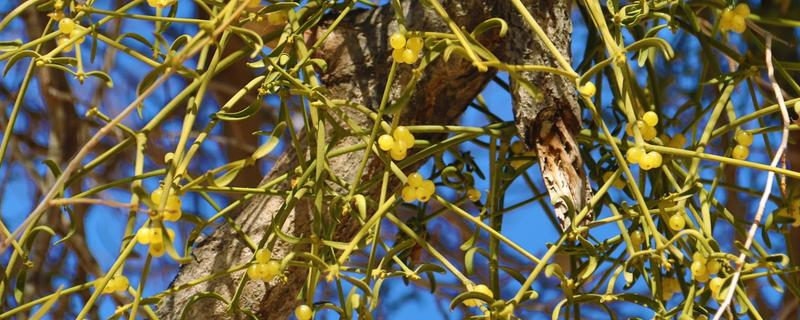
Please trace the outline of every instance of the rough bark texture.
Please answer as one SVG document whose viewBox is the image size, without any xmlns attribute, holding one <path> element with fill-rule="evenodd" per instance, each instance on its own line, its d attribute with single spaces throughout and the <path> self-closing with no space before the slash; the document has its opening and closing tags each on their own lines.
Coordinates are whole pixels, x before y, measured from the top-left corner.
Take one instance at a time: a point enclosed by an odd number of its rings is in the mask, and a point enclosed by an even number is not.
<svg viewBox="0 0 800 320">
<path fill-rule="evenodd" d="M 374 10 L 353 13 L 340 24 L 329 38 L 320 53 L 330 67 L 321 78 L 333 98 L 346 99 L 377 108 L 391 62 L 387 37 L 397 29 L 390 7 L 382 7 Z M 480 73 L 466 60 L 454 58 L 447 62 L 438 60 L 428 67 L 403 116 L 403 124 L 443 124 L 455 122 L 468 104 L 494 75 L 495 71 Z M 192 280 L 218 272 L 250 260 L 253 254 L 235 235 L 234 231 L 227 225 L 223 225 L 207 238 L 199 242 L 193 253 L 194 261 L 182 267 L 172 286 L 178 287 Z M 297 304 L 294 299 L 306 280 L 305 270 L 290 268 L 286 274 L 289 280 L 285 283 L 274 282 L 267 284 L 248 281 L 238 304 L 241 308 L 252 310 L 262 319 L 286 319 Z M 244 273 L 240 271 L 178 292 L 162 301 L 158 309 L 159 316 L 166 319 L 178 318 L 185 305 L 198 292 L 211 291 L 230 299 Z M 266 228 L 284 205 L 284 199 L 276 196 L 257 196 L 233 219 L 256 242 L 264 236 Z M 468 31 L 484 20 L 494 16 L 507 17 L 510 8 L 493 0 L 441 1 L 452 18 Z M 519 28 L 522 22 L 514 21 L 516 31 L 502 40 L 491 34 L 479 40 L 501 57 L 520 58 L 507 52 L 516 50 L 527 56 L 547 55 L 535 46 L 524 50 L 513 43 L 530 35 L 530 31 Z M 441 19 L 419 1 L 405 1 L 407 25 L 410 30 L 448 31 Z M 566 3 L 556 2 L 558 9 L 554 11 L 533 9 L 549 32 L 560 37 L 559 44 L 566 50 L 569 45 L 569 12 Z M 189 318 L 216 319 L 238 318 L 217 300 L 207 299 L 196 302 L 188 311 Z M 284 232 L 298 235 L 309 232 L 310 204 L 301 202 L 292 211 L 283 227 Z M 364 153 L 354 152 L 329 160 L 330 167 L 345 181 L 352 181 Z M 541 79 L 531 74 L 533 83 L 548 82 L 543 88 L 554 88 L 548 101 L 563 106 L 574 106 L 572 91 L 556 90 L 557 84 L 551 78 Z M 264 181 L 290 171 L 299 164 L 296 151 L 282 155 Z M 339 240 L 351 238 L 360 225 L 343 220 L 334 238 Z M 333 148 L 362 142 L 361 137 L 339 137 L 329 130 L 330 143 Z M 383 164 L 372 156 L 361 179 L 366 180 L 383 171 Z M 403 83 L 410 77 L 410 67 L 403 64 L 393 90 L 396 97 Z M 344 109 L 343 114 L 364 127 L 371 127 L 372 123 L 362 114 Z M 273 256 L 282 257 L 290 249 L 278 242 Z M 578 155 L 576 146 L 567 155 Z M 521 96 L 516 98 L 517 104 L 527 99 Z M 569 122 L 569 130 L 578 123 Z"/>
<path fill-rule="evenodd" d="M 571 224 L 570 207 L 580 210 L 591 196 L 591 191 L 584 169 L 579 147 L 574 137 L 580 129 L 581 123 L 580 107 L 575 96 L 574 83 L 569 79 L 559 75 L 537 72 L 522 72 L 519 79 L 511 77 L 512 94 L 518 131 L 523 140 L 529 147 L 534 148 L 537 153 L 545 185 L 552 200 L 557 218 L 561 223 L 562 230 L 566 230 Z M 513 64 L 540 65 L 558 67 L 556 61 L 509 1 L 500 1 L 503 12 L 507 12 L 506 20 L 515 40 L 507 43 L 505 61 Z M 526 6 L 560 52 L 569 62 L 572 27 L 570 18 L 571 2 L 556 0 L 524 0 Z M 590 215 L 585 221 L 592 220 Z"/>
</svg>

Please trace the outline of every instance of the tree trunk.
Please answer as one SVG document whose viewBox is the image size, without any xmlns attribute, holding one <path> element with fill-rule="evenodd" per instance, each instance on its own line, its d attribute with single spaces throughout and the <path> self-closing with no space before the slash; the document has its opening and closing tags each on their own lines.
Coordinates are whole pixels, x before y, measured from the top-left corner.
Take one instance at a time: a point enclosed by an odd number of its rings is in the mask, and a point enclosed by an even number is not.
<svg viewBox="0 0 800 320">
<path fill-rule="evenodd" d="M 333 99 L 345 99 L 376 109 L 379 104 L 391 63 L 391 49 L 388 45 L 388 36 L 398 28 L 391 7 L 385 6 L 373 10 L 353 12 L 335 29 L 321 49 L 320 55 L 328 64 L 328 69 L 321 79 Z M 495 75 L 495 71 L 478 72 L 468 60 L 454 57 L 447 62 L 440 58 L 428 66 L 402 116 L 402 124 L 453 124 L 474 98 Z M 224 224 L 207 238 L 199 241 L 193 252 L 194 261 L 183 266 L 172 284 L 172 288 L 179 288 L 190 281 L 216 273 L 251 260 L 253 252 L 239 240 L 230 224 Z M 240 213 L 232 217 L 241 230 L 256 242 L 262 239 L 276 215 L 287 210 L 291 210 L 282 228 L 284 232 L 296 235 L 309 234 L 312 206 L 310 202 L 300 201 L 292 208 L 287 208 L 283 197 L 262 195 L 254 197 Z M 248 281 L 238 302 L 239 309 L 251 310 L 264 319 L 286 319 L 298 303 L 295 299 L 306 278 L 306 269 L 290 268 L 286 273 L 288 281 L 265 283 Z M 455 22 L 469 31 L 489 17 L 513 18 L 509 25 L 524 26 L 508 5 L 494 0 L 446 0 L 441 3 Z M 244 274 L 240 271 L 181 290 L 162 300 L 158 309 L 159 316 L 166 319 L 178 319 L 188 302 L 199 297 L 198 293 L 213 292 L 230 300 Z M 568 52 L 570 26 L 568 1 L 553 1 L 554 9 L 539 10 L 538 5 L 529 5 L 538 21 L 552 35 L 558 35 L 561 52 Z M 500 57 L 522 59 L 515 55 L 522 54 L 528 58 L 547 55 L 538 45 L 515 54 L 518 47 L 513 43 L 521 37 L 532 37 L 532 31 L 517 26 L 503 40 L 493 32 L 478 40 Z M 450 32 L 445 23 L 420 1 L 403 1 L 408 30 Z M 228 312 L 224 303 L 206 298 L 194 304 L 186 311 L 189 318 L 239 318 L 234 312 Z M 330 168 L 344 181 L 352 182 L 364 153 L 359 151 L 328 159 Z M 290 150 L 281 156 L 263 181 L 269 181 L 285 173 L 291 174 L 298 165 L 298 151 Z M 363 142 L 363 136 L 352 134 L 342 138 L 329 128 L 326 134 L 333 149 Z M 360 227 L 359 222 L 345 219 L 340 224 L 333 238 L 340 241 L 348 241 Z M 571 88 L 571 84 L 563 84 L 558 76 L 539 77 L 533 74 L 530 79 L 543 88 Z M 391 93 L 397 98 L 403 86 L 411 76 L 412 67 L 401 65 Z M 372 155 L 361 178 L 364 182 L 384 171 L 382 162 Z M 545 103 L 555 102 L 572 107 L 575 102 L 572 90 L 547 92 L 556 100 L 546 99 Z M 344 107 L 341 112 L 362 127 L 371 128 L 373 122 L 361 113 Z M 277 258 L 285 256 L 292 248 L 278 240 L 272 255 Z M 392 180 L 389 191 L 398 190 L 398 181 Z M 576 146 L 567 154 L 579 156 Z M 514 96 L 516 104 L 528 99 Z M 442 137 L 431 136 L 423 138 L 435 140 Z M 288 184 L 278 187 L 284 190 L 290 188 Z M 336 112 L 330 112 L 331 118 L 337 118 Z M 570 131 L 578 123 L 570 123 Z"/>
</svg>

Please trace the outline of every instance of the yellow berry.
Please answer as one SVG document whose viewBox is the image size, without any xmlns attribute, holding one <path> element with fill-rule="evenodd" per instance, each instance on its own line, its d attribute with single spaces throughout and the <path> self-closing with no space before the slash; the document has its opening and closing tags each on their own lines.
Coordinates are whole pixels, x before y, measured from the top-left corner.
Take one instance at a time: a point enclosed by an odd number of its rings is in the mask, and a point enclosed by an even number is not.
<svg viewBox="0 0 800 320">
<path fill-rule="evenodd" d="M 75 28 L 75 21 L 69 18 L 62 18 L 58 23 L 58 28 L 60 32 L 64 35 L 69 35 Z"/>
<path fill-rule="evenodd" d="M 406 44 L 406 48 L 411 50 L 416 54 L 418 54 L 421 50 L 423 48 L 424 42 L 421 37 L 412 37 L 407 40 Z"/>
<path fill-rule="evenodd" d="M 250 8 L 254 8 L 260 6 L 261 2 L 260 0 L 248 0 L 247 3 L 247 7 Z"/>
<path fill-rule="evenodd" d="M 256 266 L 255 271 L 256 279 L 268 282 L 272 280 L 277 272 L 272 272 L 271 268 L 269 267 L 268 263 L 257 263 Z"/>
<path fill-rule="evenodd" d="M 276 275 L 280 274 L 280 262 L 276 260 L 270 260 L 270 261 L 262 265 L 266 266 L 265 267 L 262 279 L 265 281 L 269 281 L 273 279 Z"/>
<path fill-rule="evenodd" d="M 657 131 L 654 127 L 647 125 L 642 128 L 640 128 L 640 131 L 642 135 L 642 138 L 646 141 L 650 141 L 654 139 L 657 135 Z"/>
<path fill-rule="evenodd" d="M 716 277 L 716 278 L 711 279 L 711 280 L 708 284 L 708 286 L 712 293 L 716 294 L 715 295 L 719 292 L 723 285 L 725 281 L 723 278 Z"/>
<path fill-rule="evenodd" d="M 152 228 L 144 227 L 142 227 L 137 231 L 136 235 L 136 239 L 139 243 L 144 244 L 148 244 L 152 242 L 154 238 L 154 233 Z"/>
<path fill-rule="evenodd" d="M 422 175 L 417 172 L 415 172 L 407 176 L 407 184 L 412 187 L 420 187 L 422 184 L 424 180 L 422 176 Z"/>
<path fill-rule="evenodd" d="M 150 197 L 151 201 L 156 205 L 159 205 L 161 200 L 161 198 L 163 191 L 161 188 L 158 188 L 151 192 Z"/>
<path fill-rule="evenodd" d="M 730 29 L 731 27 L 731 22 L 732 18 L 736 15 L 733 11 L 726 9 L 721 13 L 720 18 L 720 28 L 722 31 L 726 31 Z"/>
<path fill-rule="evenodd" d="M 641 147 L 632 147 L 627 150 L 626 154 L 626 158 L 630 163 L 635 164 L 640 162 L 646 153 L 644 149 Z"/>
<path fill-rule="evenodd" d="M 256 263 L 258 264 L 253 264 L 248 267 L 246 273 L 248 277 L 252 280 L 259 280 L 260 278 L 258 267 L 261 263 Z"/>
<path fill-rule="evenodd" d="M 470 291 L 474 292 L 478 292 L 488 296 L 493 299 L 493 292 L 485 285 L 481 284 L 476 286 Z M 471 307 L 477 307 L 487 303 L 482 300 L 478 299 L 466 299 L 468 300 L 464 300 L 464 304 Z"/>
<path fill-rule="evenodd" d="M 401 141 L 400 141 L 395 142 L 395 143 L 390 151 L 390 155 L 393 160 L 398 161 L 405 159 L 407 155 L 407 149 L 405 145 L 406 144 Z"/>
<path fill-rule="evenodd" d="M 59 36 L 56 40 L 58 46 L 61 46 L 69 42 L 70 40 L 68 36 Z M 65 49 L 61 50 L 66 53 L 71 52 L 73 48 L 73 45 L 70 44 L 63 48 Z"/>
<path fill-rule="evenodd" d="M 406 186 L 402 188 L 401 196 L 403 201 L 406 202 L 411 202 L 415 201 L 417 197 L 416 192 L 416 188 L 411 186 Z"/>
<path fill-rule="evenodd" d="M 426 202 L 430 199 L 431 195 L 426 192 L 425 189 L 421 188 L 422 187 L 418 187 L 414 189 L 415 191 L 415 198 L 421 202 Z"/>
<path fill-rule="evenodd" d="M 698 282 L 705 282 L 709 281 L 710 277 L 710 275 L 706 273 L 707 274 L 699 275 L 693 275 L 693 279 L 697 281 Z"/>
<path fill-rule="evenodd" d="M 84 37 L 79 30 L 75 29 L 74 31 L 73 29 L 69 36 L 70 39 L 76 39 L 75 44 L 78 45 L 84 42 Z"/>
<path fill-rule="evenodd" d="M 255 258 L 257 262 L 264 263 L 270 261 L 271 257 L 272 254 L 270 250 L 265 248 L 261 248 L 263 249 L 258 249 L 255 254 Z"/>
<path fill-rule="evenodd" d="M 182 214 L 181 207 L 181 201 L 179 197 L 175 195 L 170 195 L 167 200 L 163 217 L 165 221 L 175 221 L 179 220 Z"/>
<path fill-rule="evenodd" d="M 733 10 L 733 12 L 737 15 L 745 18 L 750 15 L 750 8 L 747 3 L 738 3 Z"/>
<path fill-rule="evenodd" d="M 298 320 L 309 320 L 311 319 L 313 315 L 313 311 L 309 306 L 305 305 L 299 305 L 295 310 L 295 315 Z"/>
<path fill-rule="evenodd" d="M 510 148 L 512 153 L 516 155 L 521 154 L 523 153 L 525 149 L 525 144 L 520 141 L 516 141 L 512 143 Z"/>
<path fill-rule="evenodd" d="M 391 35 L 389 39 L 390 46 L 394 49 L 403 49 L 406 45 L 406 40 L 405 36 L 399 33 L 394 33 L 396 34 Z"/>
<path fill-rule="evenodd" d="M 478 189 L 472 188 L 470 188 L 467 192 L 468 199 L 471 201 L 476 202 L 480 200 L 481 198 L 481 193 Z"/>
<path fill-rule="evenodd" d="M 424 180 L 420 186 L 419 188 L 420 188 L 429 196 L 434 194 L 435 192 L 435 184 L 430 180 Z"/>
<path fill-rule="evenodd" d="M 382 135 L 378 138 L 378 140 L 379 148 L 384 151 L 388 151 L 392 149 L 392 147 L 394 144 L 394 140 L 391 135 L 386 134 Z"/>
<path fill-rule="evenodd" d="M 734 139 L 739 144 L 745 147 L 747 147 L 751 146 L 753 141 L 753 137 L 751 133 L 747 131 L 742 130 L 737 132 Z"/>
<path fill-rule="evenodd" d="M 643 115 L 642 120 L 648 125 L 652 127 L 654 127 L 658 124 L 658 120 L 659 120 L 658 116 L 655 112 L 651 111 L 648 111 Z"/>
<path fill-rule="evenodd" d="M 743 33 L 746 29 L 746 19 L 743 17 L 738 15 L 734 15 L 731 19 L 730 26 L 731 30 L 737 33 Z"/>
<path fill-rule="evenodd" d="M 694 277 L 700 277 L 708 274 L 704 261 L 700 260 L 695 260 L 691 265 L 691 271 Z"/>
<path fill-rule="evenodd" d="M 154 242 L 150 244 L 149 249 L 149 253 L 150 255 L 155 257 L 159 257 L 163 256 L 166 250 L 165 244 L 162 242 Z"/>
<path fill-rule="evenodd" d="M 660 167 L 662 164 L 663 159 L 660 153 L 653 151 L 646 153 L 640 160 L 640 165 L 644 170 L 648 170 Z"/>
<path fill-rule="evenodd" d="M 394 49 L 392 52 L 392 56 L 393 60 L 397 63 L 403 63 L 404 59 L 403 58 L 403 53 L 404 49 Z"/>
<path fill-rule="evenodd" d="M 680 214 L 676 214 L 671 216 L 668 222 L 669 226 L 670 229 L 674 231 L 678 231 L 682 230 L 685 226 L 685 220 Z"/>
<path fill-rule="evenodd" d="M 693 252 L 692 259 L 694 261 L 700 261 L 704 264 L 706 263 L 706 259 L 704 255 L 700 252 L 699 251 L 694 253 Z"/>
<path fill-rule="evenodd" d="M 706 267 L 708 271 L 709 274 L 716 274 L 720 271 L 721 267 L 721 263 L 717 260 L 713 259 L 706 262 Z"/>
<path fill-rule="evenodd" d="M 415 143 L 415 139 L 413 135 L 406 127 L 402 126 L 398 126 L 393 133 L 393 138 L 397 141 L 403 141 L 408 149 L 409 148 L 413 147 Z"/>
<path fill-rule="evenodd" d="M 743 160 L 747 158 L 749 154 L 749 150 L 747 147 L 740 145 L 736 145 L 733 150 L 732 153 L 733 158 L 740 160 Z"/>
<path fill-rule="evenodd" d="M 418 57 L 418 53 L 416 53 L 410 49 L 404 49 L 402 53 L 403 60 L 401 60 L 405 63 L 409 64 L 413 64 L 417 61 Z"/>
<path fill-rule="evenodd" d="M 586 82 L 578 88 L 579 93 L 584 97 L 588 98 L 593 97 L 596 91 L 596 87 L 594 83 L 592 82 Z"/>
<path fill-rule="evenodd" d="M 119 274 L 120 275 L 115 275 L 112 277 L 107 285 L 107 288 L 111 286 L 111 290 L 115 292 L 119 291 L 123 291 L 127 289 L 129 286 L 129 282 L 128 278 L 123 275 Z"/>
</svg>

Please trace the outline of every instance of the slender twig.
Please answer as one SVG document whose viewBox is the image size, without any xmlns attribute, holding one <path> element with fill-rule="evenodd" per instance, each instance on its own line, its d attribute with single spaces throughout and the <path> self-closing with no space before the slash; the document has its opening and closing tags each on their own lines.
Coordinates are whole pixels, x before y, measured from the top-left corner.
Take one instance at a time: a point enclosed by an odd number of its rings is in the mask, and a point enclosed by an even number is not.
<svg viewBox="0 0 800 320">
<path fill-rule="evenodd" d="M 765 210 L 766 204 L 771 193 L 775 172 L 769 171 L 767 174 L 767 180 L 752 224 L 749 230 L 747 239 L 744 245 L 744 250 L 739 256 L 736 262 L 736 270 L 734 274 L 729 288 L 726 292 L 725 300 L 721 304 L 713 319 L 718 320 L 724 314 L 731 302 L 739 279 L 740 278 L 746 255 L 744 251 L 748 251 L 752 244 L 757 230 Z M 772 41 L 772 36 L 766 36 L 766 43 L 765 56 L 768 75 L 770 82 L 779 105 L 782 117 L 783 126 L 781 142 L 772 159 L 770 166 L 776 167 L 783 157 L 784 152 L 787 146 L 789 131 L 790 120 L 783 96 L 782 92 L 774 76 L 771 47 Z M 786 178 L 781 176 L 783 181 Z"/>
</svg>

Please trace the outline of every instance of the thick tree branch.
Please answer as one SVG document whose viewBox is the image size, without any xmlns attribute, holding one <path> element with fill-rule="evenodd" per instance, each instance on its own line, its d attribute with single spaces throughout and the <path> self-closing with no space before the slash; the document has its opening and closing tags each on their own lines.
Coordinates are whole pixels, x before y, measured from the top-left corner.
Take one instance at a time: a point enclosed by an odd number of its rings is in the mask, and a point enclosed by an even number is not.
<svg viewBox="0 0 800 320">
<path fill-rule="evenodd" d="M 345 99 L 374 108 L 378 107 L 391 63 L 388 38 L 397 28 L 391 8 L 382 7 L 374 10 L 352 13 L 331 34 L 320 53 L 329 65 L 327 72 L 320 77 L 333 99 Z M 492 77 L 496 71 L 480 73 L 465 59 L 454 58 L 446 62 L 439 58 L 426 69 L 403 115 L 402 124 L 452 124 Z M 249 261 L 254 253 L 238 240 L 230 225 L 223 225 L 207 238 L 199 242 L 193 253 L 195 261 L 182 267 L 172 286 L 178 288 L 191 281 Z M 238 304 L 240 308 L 255 311 L 262 319 L 286 319 L 299 302 L 293 301 L 306 279 L 306 270 L 291 267 L 287 273 L 288 281 L 284 283 L 273 282 L 268 284 L 247 281 Z M 200 292 L 211 291 L 230 300 L 245 272 L 241 271 L 182 290 L 162 300 L 158 312 L 162 318 L 171 319 L 178 318 L 187 302 Z M 235 218 L 235 223 L 255 241 L 261 240 L 277 212 L 284 210 L 284 199 L 276 196 L 256 196 Z M 450 16 L 460 25 L 469 30 L 490 17 L 510 17 L 508 8 L 492 0 L 448 1 L 442 3 Z M 404 1 L 406 25 L 411 30 L 438 31 L 445 32 L 449 30 L 439 17 L 419 1 Z M 308 234 L 311 208 L 311 203 L 300 201 L 291 212 L 282 229 L 289 234 Z M 357 165 L 365 155 L 360 151 L 329 159 L 330 168 L 344 181 L 353 181 Z M 192 305 L 188 313 L 189 317 L 212 318 L 237 318 L 221 303 L 210 298 Z M 538 17 L 551 33 L 567 34 L 563 43 L 569 44 L 566 4 L 558 3 L 561 10 Z M 530 35 L 529 30 L 523 35 L 515 34 L 501 40 L 495 35 L 489 35 L 479 40 L 500 57 L 508 57 L 507 50 L 517 50 L 516 46 L 509 44 L 518 37 Z M 298 165 L 297 152 L 290 151 L 280 157 L 264 181 L 268 181 L 293 169 Z M 332 130 L 328 131 L 332 149 L 362 142 L 362 137 L 353 135 L 339 136 Z M 333 238 L 339 240 L 349 240 L 360 225 L 354 221 L 344 219 Z M 361 180 L 367 180 L 384 171 L 384 163 L 371 156 Z M 373 122 L 361 113 L 344 107 L 342 114 L 363 127 L 371 127 Z M 411 76 L 411 67 L 402 65 L 393 90 L 393 97 L 398 97 L 402 86 Z M 279 241 L 273 251 L 273 256 L 282 257 L 291 249 Z M 574 103 L 571 91 L 558 90 L 549 93 L 555 95 L 568 95 L 564 104 Z M 547 55 L 542 51 L 524 50 L 525 55 Z M 393 181 L 390 190 L 397 190 L 397 181 Z M 338 210 L 334 205 L 328 210 Z"/>
</svg>

